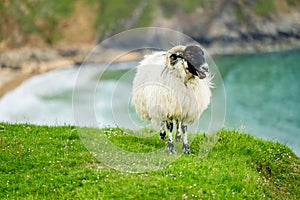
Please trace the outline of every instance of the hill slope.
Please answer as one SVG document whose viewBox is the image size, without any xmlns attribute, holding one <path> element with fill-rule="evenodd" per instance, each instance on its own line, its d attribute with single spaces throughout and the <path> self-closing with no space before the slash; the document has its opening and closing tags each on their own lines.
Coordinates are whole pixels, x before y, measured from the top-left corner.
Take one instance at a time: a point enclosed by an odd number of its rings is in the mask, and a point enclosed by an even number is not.
<svg viewBox="0 0 300 200">
<path fill-rule="evenodd" d="M 54 45 L 71 46 L 100 41 L 112 35 L 132 28 L 148 26 L 156 26 L 174 29 L 182 32 L 194 38 L 207 47 L 228 47 L 227 52 L 232 46 L 241 50 L 268 50 L 265 45 L 278 47 L 282 46 L 299 44 L 300 36 L 299 12 L 300 0 L 279 0 L 275 1 L 269 0 L 224 0 L 214 1 L 200 0 L 181 1 L 159 0 L 152 1 L 132 0 L 91 0 L 87 1 L 79 0 L 75 1 L 67 0 L 62 0 L 58 2 L 52 1 L 14 0 L 16 1 L 0 1 L 0 49 L 19 47 L 26 45 L 33 46 Z"/>
<path fill-rule="evenodd" d="M 300 199 L 300 159 L 287 147 L 281 144 L 260 140 L 246 134 L 223 130 L 219 132 L 218 142 L 205 158 L 200 158 L 197 153 L 205 136 L 198 134 L 191 145 L 192 155 L 184 155 L 163 169 L 150 172 L 136 174 L 121 172 L 107 167 L 93 158 L 83 145 L 77 132 L 78 128 L 71 126 L 57 127 L 37 126 L 26 124 L 13 125 L 0 122 L 0 155 L 1 159 L 0 166 L 0 198 L 7 199 L 15 198 L 46 199 L 59 198 L 63 199 L 84 198 L 94 199 L 99 198 L 108 199 L 112 198 L 135 199 L 141 198 L 148 199 L 197 199 L 201 198 L 208 199 L 227 199 L 231 198 L 242 199 L 259 199 L 263 198 L 280 199 Z M 115 129 L 102 129 L 97 132 L 109 136 L 111 141 L 116 145 L 131 151 L 146 152 L 165 147 L 165 142 L 159 140 L 158 134 L 149 138 L 138 138 L 128 135 L 129 130 Z"/>
</svg>

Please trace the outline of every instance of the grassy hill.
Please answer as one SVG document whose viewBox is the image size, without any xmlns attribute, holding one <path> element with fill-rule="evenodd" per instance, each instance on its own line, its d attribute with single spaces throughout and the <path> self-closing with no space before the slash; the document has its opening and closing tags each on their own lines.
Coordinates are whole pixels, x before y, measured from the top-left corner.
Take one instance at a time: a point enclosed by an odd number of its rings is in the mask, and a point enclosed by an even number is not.
<svg viewBox="0 0 300 200">
<path fill-rule="evenodd" d="M 112 169 L 97 161 L 84 146 L 78 134 L 79 129 L 73 126 L 52 127 L 23 124 L 16 125 L 4 123 L 0 123 L 0 199 L 11 199 L 23 198 L 32 199 L 113 199 L 202 199 L 260 199 L 264 198 L 273 199 L 300 199 L 300 160 L 287 146 L 274 142 L 260 140 L 247 134 L 234 131 L 221 130 L 216 144 L 206 157 L 201 157 L 197 155 L 203 140 L 208 136 L 197 134 L 191 145 L 192 154 L 182 156 L 174 162 L 160 170 L 142 173 L 126 173 Z M 158 134 L 148 138 L 136 138 L 122 129 L 104 129 L 96 131 L 103 136 L 107 136 L 117 146 L 136 152 L 146 152 L 165 147 L 165 141 L 160 141 Z M 166 152 L 165 157 L 169 156 Z"/>
</svg>

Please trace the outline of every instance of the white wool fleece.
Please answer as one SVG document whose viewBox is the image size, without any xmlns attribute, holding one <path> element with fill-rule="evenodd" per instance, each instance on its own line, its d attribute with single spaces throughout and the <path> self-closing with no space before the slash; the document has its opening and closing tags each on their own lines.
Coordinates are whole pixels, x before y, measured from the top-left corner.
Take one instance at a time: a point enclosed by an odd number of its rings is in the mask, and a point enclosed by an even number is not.
<svg viewBox="0 0 300 200">
<path fill-rule="evenodd" d="M 175 120 L 182 121 L 183 124 L 189 124 L 194 123 L 208 106 L 210 102 L 211 93 L 210 88 L 211 85 L 209 77 L 200 80 L 198 77 L 193 76 L 182 67 L 183 60 L 177 63 L 174 70 L 169 69 L 166 65 L 166 52 L 156 52 L 152 54 L 145 56 L 137 68 L 137 72 L 133 81 L 133 85 L 132 102 L 139 116 L 144 120 L 151 120 L 155 125 L 160 125 L 166 121 Z"/>
</svg>

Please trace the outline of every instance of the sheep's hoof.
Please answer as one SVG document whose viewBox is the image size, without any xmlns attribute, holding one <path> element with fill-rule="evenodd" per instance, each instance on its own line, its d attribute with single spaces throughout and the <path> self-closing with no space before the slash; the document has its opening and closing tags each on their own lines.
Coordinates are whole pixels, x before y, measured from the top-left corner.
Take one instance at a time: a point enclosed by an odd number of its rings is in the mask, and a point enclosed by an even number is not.
<svg viewBox="0 0 300 200">
<path fill-rule="evenodd" d="M 176 135 L 176 141 L 179 142 L 180 142 L 181 139 L 181 135 Z"/>
<path fill-rule="evenodd" d="M 186 154 L 190 154 L 190 149 L 188 144 L 183 144 L 183 152 Z"/>
<path fill-rule="evenodd" d="M 170 154 L 175 153 L 174 148 L 174 146 L 173 142 L 168 142 L 168 150 Z"/>
<path fill-rule="evenodd" d="M 160 132 L 160 134 L 161 140 L 165 140 L 166 136 L 166 133 L 164 132 Z"/>
</svg>

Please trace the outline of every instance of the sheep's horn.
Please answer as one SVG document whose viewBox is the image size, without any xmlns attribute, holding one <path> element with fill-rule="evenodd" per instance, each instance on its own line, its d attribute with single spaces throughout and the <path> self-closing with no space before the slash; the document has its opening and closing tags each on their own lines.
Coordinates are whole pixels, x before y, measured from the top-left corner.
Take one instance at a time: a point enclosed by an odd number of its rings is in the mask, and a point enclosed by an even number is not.
<svg viewBox="0 0 300 200">
<path fill-rule="evenodd" d="M 175 69 L 174 68 L 174 66 L 171 66 L 170 63 L 170 56 L 175 53 L 181 51 L 179 52 L 183 52 L 185 50 L 186 46 L 181 45 L 177 45 L 179 46 L 176 46 L 171 49 L 167 52 L 166 63 L 167 67 L 171 70 Z"/>
</svg>

